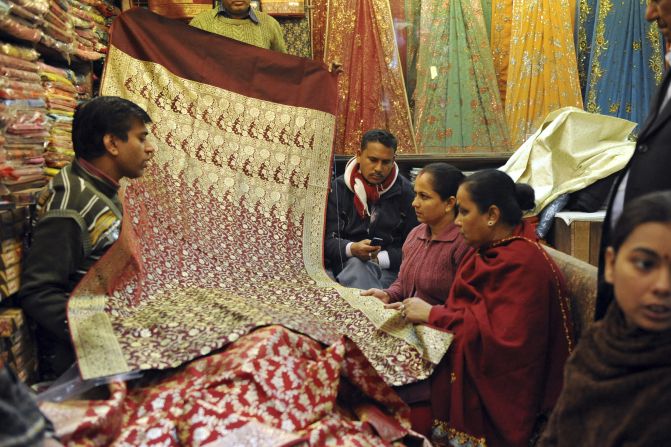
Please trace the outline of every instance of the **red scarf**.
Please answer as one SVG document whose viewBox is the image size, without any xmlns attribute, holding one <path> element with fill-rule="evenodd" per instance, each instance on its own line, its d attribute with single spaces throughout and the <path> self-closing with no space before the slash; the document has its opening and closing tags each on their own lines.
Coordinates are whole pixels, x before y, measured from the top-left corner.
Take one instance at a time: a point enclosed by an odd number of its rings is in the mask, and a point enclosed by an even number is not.
<svg viewBox="0 0 671 447">
<path fill-rule="evenodd" d="M 394 185 L 398 175 L 398 168 L 395 162 L 390 173 L 384 181 L 380 184 L 374 185 L 369 183 L 360 172 L 359 165 L 354 157 L 348 163 L 345 170 L 344 177 L 345 183 L 350 191 L 354 192 L 354 205 L 359 215 L 362 219 L 370 215 L 368 204 L 374 204 Z"/>
</svg>

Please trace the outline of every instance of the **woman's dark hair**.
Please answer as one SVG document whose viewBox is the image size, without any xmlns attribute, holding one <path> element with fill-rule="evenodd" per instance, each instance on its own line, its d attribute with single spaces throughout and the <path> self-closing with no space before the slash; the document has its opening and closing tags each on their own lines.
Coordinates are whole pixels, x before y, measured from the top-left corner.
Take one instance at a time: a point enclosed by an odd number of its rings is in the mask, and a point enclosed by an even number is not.
<svg viewBox="0 0 671 447">
<path fill-rule="evenodd" d="M 427 165 L 420 171 L 419 175 L 424 174 L 431 174 L 431 185 L 434 191 L 440 196 L 443 201 L 447 200 L 451 197 L 456 195 L 459 186 L 465 178 L 464 174 L 457 168 L 447 163 L 440 162 L 436 163 L 432 163 Z"/>
<path fill-rule="evenodd" d="M 637 198 L 626 204 L 620 217 L 615 226 L 610 244 L 616 252 L 635 229 L 637 227 L 642 224 L 655 222 L 664 223 L 671 223 L 671 191 L 660 191 L 646 194 Z"/>
<path fill-rule="evenodd" d="M 378 142 L 386 147 L 392 149 L 395 153 L 397 148 L 398 143 L 396 137 L 392 133 L 385 130 L 379 129 L 371 129 L 364 133 L 361 142 L 361 149 L 364 150 L 369 142 Z"/>
<path fill-rule="evenodd" d="M 148 114 L 136 104 L 123 98 L 112 96 L 100 96 L 79 105 L 76 109 L 73 120 L 72 133 L 73 148 L 77 157 L 90 161 L 105 154 L 105 149 L 103 137 L 108 134 L 112 134 L 123 141 L 127 141 L 129 129 L 136 123 L 148 123 L 153 122 Z"/>
<path fill-rule="evenodd" d="M 465 179 L 463 185 L 467 190 L 472 200 L 477 206 L 481 214 L 485 212 L 494 204 L 500 209 L 502 222 L 514 227 L 521 222 L 523 211 L 535 208 L 535 197 L 533 188 L 525 184 L 517 184 L 504 172 L 494 169 L 489 169 L 476 172 Z"/>
</svg>

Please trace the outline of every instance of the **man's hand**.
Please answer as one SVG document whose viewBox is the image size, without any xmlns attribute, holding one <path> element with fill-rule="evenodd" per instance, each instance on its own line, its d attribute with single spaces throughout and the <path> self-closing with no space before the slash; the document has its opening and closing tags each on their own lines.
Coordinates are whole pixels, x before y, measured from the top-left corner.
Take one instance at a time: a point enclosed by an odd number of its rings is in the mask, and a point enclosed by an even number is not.
<svg viewBox="0 0 671 447">
<path fill-rule="evenodd" d="M 366 239 L 361 241 L 352 243 L 350 250 L 353 256 L 356 257 L 365 262 L 372 260 L 376 258 L 377 254 L 382 248 L 379 246 L 370 246 L 370 239 Z"/>
<path fill-rule="evenodd" d="M 416 297 L 410 297 L 401 302 L 397 302 L 385 305 L 385 308 L 397 310 L 401 312 L 401 316 L 407 321 L 413 323 L 427 323 L 428 321 L 432 306 L 421 299 Z"/>
<path fill-rule="evenodd" d="M 372 296 L 378 299 L 384 303 L 387 304 L 389 303 L 391 298 L 390 298 L 389 294 L 380 289 L 374 288 L 363 291 L 361 291 L 360 294 L 362 296 Z"/>
</svg>

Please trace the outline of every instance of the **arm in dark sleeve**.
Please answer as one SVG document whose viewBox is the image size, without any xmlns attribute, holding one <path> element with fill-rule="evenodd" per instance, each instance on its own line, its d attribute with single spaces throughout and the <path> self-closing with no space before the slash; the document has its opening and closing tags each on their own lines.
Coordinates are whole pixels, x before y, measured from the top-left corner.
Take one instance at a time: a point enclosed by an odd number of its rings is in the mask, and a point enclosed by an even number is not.
<svg viewBox="0 0 671 447">
<path fill-rule="evenodd" d="M 402 238 L 399 242 L 386 248 L 388 252 L 390 261 L 390 270 L 399 271 L 402 260 L 402 246 L 411 230 L 418 225 L 416 214 L 412 204 L 414 197 L 414 192 L 411 190 L 403 193 L 400 205 L 401 205 L 401 210 L 399 214 L 403 214 L 403 221 Z"/>
<path fill-rule="evenodd" d="M 346 223 L 339 215 L 343 211 L 342 206 L 342 199 L 345 197 L 340 197 L 341 203 L 338 202 L 338 191 L 335 190 L 338 188 L 337 182 L 333 180 L 328 198 L 326 221 L 325 250 L 325 256 L 332 266 L 337 265 L 339 270 L 341 264 L 347 260 L 346 247 L 350 240 L 346 239 L 343 234 Z"/>
<path fill-rule="evenodd" d="M 67 217 L 52 217 L 40 221 L 36 226 L 32 245 L 24 262 L 21 288 L 19 294 L 19 303 L 26 313 L 42 327 L 46 329 L 56 337 L 63 340 L 69 341 L 69 333 L 66 318 L 66 305 L 69 294 L 69 279 L 83 259 L 83 246 L 81 229 L 75 220 Z"/>
</svg>

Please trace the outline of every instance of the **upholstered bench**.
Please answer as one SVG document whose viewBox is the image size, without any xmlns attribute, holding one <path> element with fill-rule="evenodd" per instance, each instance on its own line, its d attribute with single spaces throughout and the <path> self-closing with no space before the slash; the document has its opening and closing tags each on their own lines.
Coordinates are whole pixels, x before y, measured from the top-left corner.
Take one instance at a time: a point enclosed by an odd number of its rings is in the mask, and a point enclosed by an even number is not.
<svg viewBox="0 0 671 447">
<path fill-rule="evenodd" d="M 561 270 L 564 275 L 570 296 L 572 318 L 576 339 L 577 339 L 587 326 L 593 322 L 597 287 L 597 268 L 590 264 L 547 246 L 545 248 L 550 255 Z"/>
</svg>

